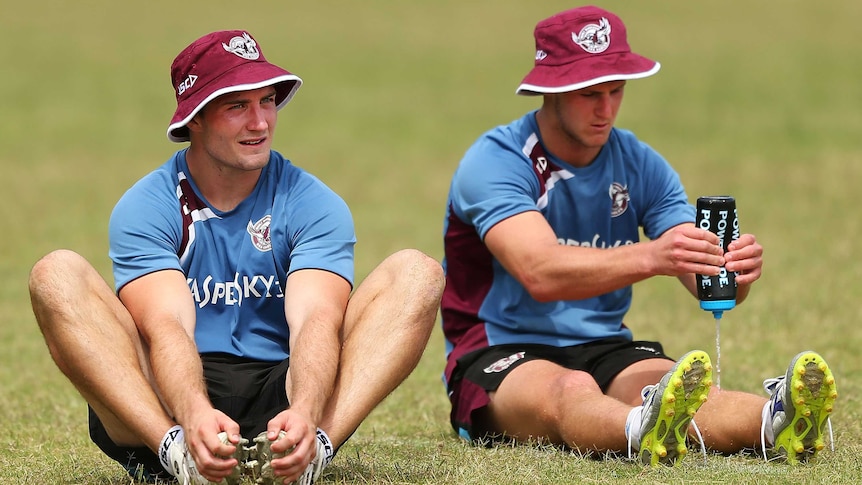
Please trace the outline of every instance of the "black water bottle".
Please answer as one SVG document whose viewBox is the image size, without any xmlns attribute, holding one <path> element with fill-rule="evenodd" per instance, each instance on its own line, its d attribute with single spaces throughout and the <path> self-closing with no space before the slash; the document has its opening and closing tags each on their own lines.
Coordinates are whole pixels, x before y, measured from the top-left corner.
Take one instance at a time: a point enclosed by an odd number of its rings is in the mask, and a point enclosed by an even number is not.
<svg viewBox="0 0 862 485">
<path fill-rule="evenodd" d="M 735 198 L 728 196 L 707 196 L 697 198 L 696 212 L 696 226 L 716 234 L 719 238 L 719 244 L 725 251 L 728 245 L 739 237 L 739 226 Z M 723 312 L 735 308 L 737 288 L 735 279 L 736 273 L 727 271 L 722 265 L 720 272 L 717 276 L 696 275 L 697 288 L 700 305 L 703 310 L 712 311 L 716 319 L 721 317 Z"/>
</svg>

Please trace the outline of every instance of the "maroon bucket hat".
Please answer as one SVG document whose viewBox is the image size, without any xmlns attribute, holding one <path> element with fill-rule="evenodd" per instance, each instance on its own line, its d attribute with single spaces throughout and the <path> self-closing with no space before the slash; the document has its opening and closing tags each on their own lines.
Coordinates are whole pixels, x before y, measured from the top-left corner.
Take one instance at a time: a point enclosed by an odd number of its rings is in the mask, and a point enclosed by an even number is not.
<svg viewBox="0 0 862 485">
<path fill-rule="evenodd" d="M 176 93 L 177 107 L 167 131 L 168 138 L 175 142 L 189 141 L 189 134 L 186 125 L 207 103 L 219 96 L 227 93 L 257 89 L 272 85 L 276 88 L 276 105 L 279 110 L 288 103 L 302 84 L 301 78 L 267 61 L 257 43 L 246 31 L 232 30 L 214 32 L 198 39 L 183 50 L 174 60 L 171 67 L 171 79 Z"/>
<path fill-rule="evenodd" d="M 524 95 L 569 92 L 605 82 L 643 78 L 655 74 L 661 68 L 659 63 L 632 52 L 628 43 L 625 26 L 619 17 L 603 9 L 593 6 L 584 6 L 559 13 L 538 23 L 534 31 L 536 49 L 535 64 L 515 92 Z"/>
</svg>

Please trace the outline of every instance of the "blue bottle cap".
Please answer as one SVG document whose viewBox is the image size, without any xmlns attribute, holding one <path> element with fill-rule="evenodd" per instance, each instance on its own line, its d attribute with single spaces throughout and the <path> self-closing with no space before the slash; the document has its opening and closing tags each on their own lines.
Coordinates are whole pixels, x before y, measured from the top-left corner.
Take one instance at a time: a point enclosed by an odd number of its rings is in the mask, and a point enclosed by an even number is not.
<svg viewBox="0 0 862 485">
<path fill-rule="evenodd" d="M 735 307 L 736 301 L 732 299 L 725 300 L 700 300 L 700 306 L 703 310 L 712 311 L 716 319 L 720 319 L 725 311 L 731 310 Z"/>
</svg>

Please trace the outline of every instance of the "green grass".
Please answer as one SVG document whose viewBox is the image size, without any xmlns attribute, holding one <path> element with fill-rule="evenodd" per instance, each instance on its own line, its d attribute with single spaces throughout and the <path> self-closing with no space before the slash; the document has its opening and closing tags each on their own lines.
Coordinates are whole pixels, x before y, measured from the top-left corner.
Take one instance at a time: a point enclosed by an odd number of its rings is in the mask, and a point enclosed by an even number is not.
<svg viewBox="0 0 862 485">
<path fill-rule="evenodd" d="M 3 172 L 0 205 L 0 345 L 0 483 L 50 484 L 57 483 L 129 484 L 122 471 L 88 442 L 85 404 L 51 362 L 28 305 L 27 271 L 42 254 L 61 246 L 81 252 L 110 281 L 105 225 L 114 202 L 134 181 L 168 158 L 176 147 L 163 136 L 174 107 L 168 65 L 180 48 L 209 30 L 245 27 L 258 38 L 267 57 L 302 76 L 306 83 L 281 117 L 275 147 L 339 191 L 351 206 L 357 223 L 357 275 L 362 278 L 379 259 L 401 247 L 415 247 L 442 258 L 440 235 L 448 179 L 464 150 L 481 132 L 537 106 L 537 99 L 516 97 L 513 91 L 533 62 L 532 30 L 536 21 L 573 5 L 557 0 L 535 2 L 504 0 L 413 2 L 391 0 L 239 3 L 222 1 L 74 2 L 0 0 L 0 29 L 6 42 L 0 52 L 0 167 Z M 454 438 L 447 424 L 448 406 L 440 381 L 443 359 L 442 335 L 436 331 L 415 373 L 367 419 L 327 471 L 323 483 L 653 483 L 849 483 L 861 476 L 859 323 L 862 318 L 862 263 L 858 254 L 862 232 L 857 193 L 862 177 L 862 91 L 857 19 L 862 18 L 862 4 L 854 0 L 812 1 L 634 2 L 616 0 L 601 3 L 624 17 L 634 49 L 662 62 L 662 71 L 653 78 L 630 83 L 618 125 L 632 129 L 675 164 L 691 197 L 726 193 L 736 196 L 743 231 L 755 233 L 765 248 L 765 273 L 747 302 L 722 319 L 722 387 L 759 392 L 761 379 L 779 374 L 799 350 L 815 348 L 829 360 L 841 393 L 833 418 L 838 449 L 813 465 L 794 467 L 766 464 L 748 456 L 710 457 L 705 466 L 693 454 L 680 468 L 652 470 L 614 460 L 593 460 L 558 451 L 531 447 L 473 448 Z M 672 355 L 700 347 L 714 356 L 715 323 L 673 280 L 656 279 L 636 285 L 634 308 L 627 321 L 641 339 L 661 339 Z"/>
</svg>

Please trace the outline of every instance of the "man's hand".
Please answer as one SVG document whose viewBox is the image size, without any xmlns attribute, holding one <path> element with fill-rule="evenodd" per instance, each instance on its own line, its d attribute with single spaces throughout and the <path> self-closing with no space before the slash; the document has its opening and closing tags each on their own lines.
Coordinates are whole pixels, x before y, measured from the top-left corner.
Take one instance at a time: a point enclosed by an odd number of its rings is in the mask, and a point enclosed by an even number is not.
<svg viewBox="0 0 862 485">
<path fill-rule="evenodd" d="M 725 267 L 729 271 L 737 272 L 736 281 L 738 285 L 749 285 L 761 277 L 762 269 L 762 262 L 763 248 L 756 240 L 755 236 L 750 234 L 743 234 L 736 240 L 730 243 L 724 256 L 726 263 Z"/>
<path fill-rule="evenodd" d="M 234 468 L 239 463 L 232 456 L 241 440 L 239 425 L 222 412 L 209 407 L 192 414 L 193 418 L 185 423 L 181 423 L 184 429 L 185 439 L 199 473 L 212 482 L 218 482 L 232 473 Z M 225 444 L 218 437 L 219 432 L 227 432 L 229 443 Z"/>
<path fill-rule="evenodd" d="M 278 414 L 268 423 L 267 432 L 267 439 L 275 442 L 270 446 L 273 454 L 284 454 L 285 456 L 271 460 L 272 469 L 275 476 L 284 477 L 286 483 L 296 480 L 307 468 L 316 455 L 316 436 L 317 426 L 306 417 L 295 411 L 288 409 Z M 285 432 L 279 439 L 279 431 Z"/>
<path fill-rule="evenodd" d="M 671 228 L 651 243 L 653 247 L 652 264 L 656 265 L 655 273 L 670 276 L 679 276 L 689 274 L 717 275 L 721 266 L 725 263 L 718 237 L 709 231 L 697 228 L 692 224 L 684 224 Z"/>
</svg>

